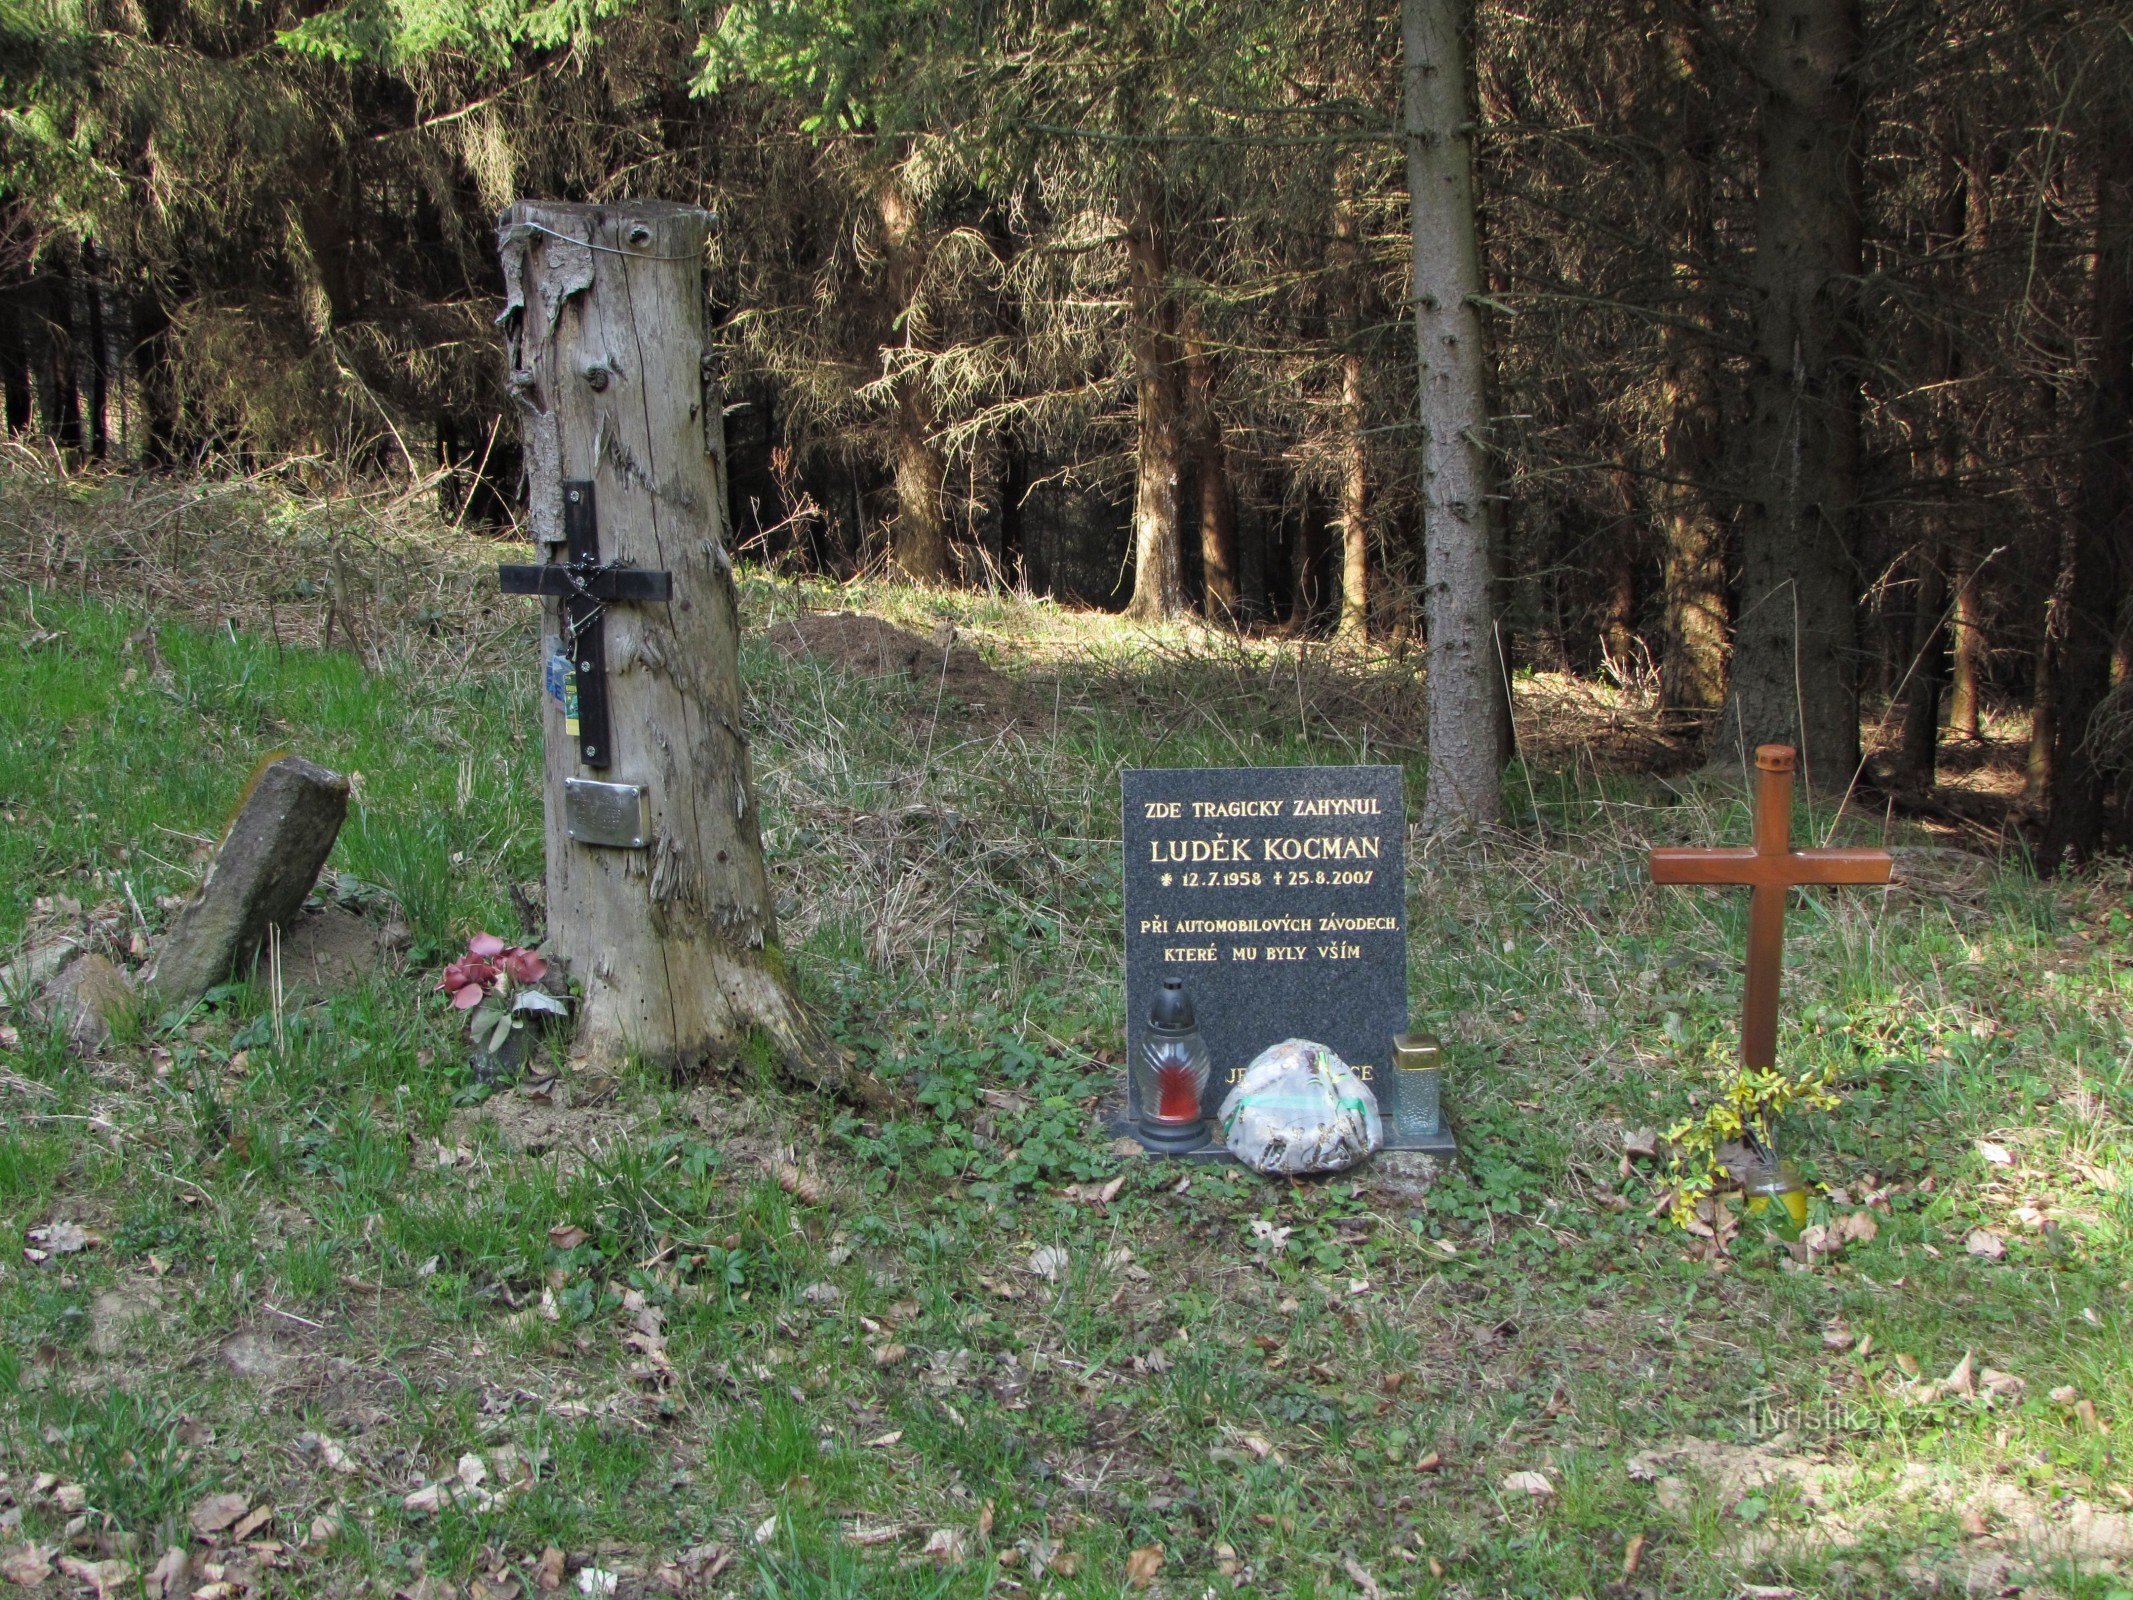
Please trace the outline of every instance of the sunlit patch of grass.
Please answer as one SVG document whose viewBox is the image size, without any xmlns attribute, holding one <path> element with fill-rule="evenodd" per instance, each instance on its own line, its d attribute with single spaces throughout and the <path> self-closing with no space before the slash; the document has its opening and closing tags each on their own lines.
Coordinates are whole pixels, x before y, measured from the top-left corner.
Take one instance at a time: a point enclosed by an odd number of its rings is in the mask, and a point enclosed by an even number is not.
<svg viewBox="0 0 2133 1600">
<path fill-rule="evenodd" d="M 1119 1594 L 1128 1551 L 1161 1542 L 1170 1593 L 1228 1583 L 1217 1559 L 1249 1564 L 1256 1592 L 1353 1596 L 1351 1558 L 1390 1593 L 1601 1594 L 1645 1533 L 1634 1591 L 1717 1597 L 1761 1581 L 1834 1596 L 1904 1593 L 1922 1551 L 1959 1581 L 1978 1552 L 1950 1498 L 1992 1486 L 2113 1507 L 2133 1360 L 2122 1305 L 2133 1185 L 2126 1121 L 2133 944 L 2121 876 L 2042 885 L 2009 866 L 1959 895 L 1833 891 L 1800 898 L 1791 916 L 1782 1051 L 1838 1070 L 1847 1104 L 1781 1130 L 1831 1222 L 1883 1190 L 1875 1238 L 1801 1273 L 1776 1235 L 1750 1226 L 1721 1272 L 1650 1215 L 1656 1169 L 1622 1171 L 1624 1127 L 1665 1127 L 1732 1046 L 1745 896 L 1648 887 L 1641 855 L 1654 842 L 1740 843 L 1749 818 L 1736 788 L 1571 769 L 1513 774 L 1517 829 L 1461 850 L 1415 844 L 1411 864 L 1411 1011 L 1446 1036 L 1464 1163 L 1419 1202 L 1341 1180 L 1296 1185 L 1117 1161 L 1089 1121 L 1118 1040 L 1116 775 L 1121 765 L 1393 759 L 1424 782 L 1401 710 L 1416 668 L 1288 641 L 1227 642 L 988 597 L 747 579 L 748 618 L 867 606 L 916 630 L 952 621 L 1040 708 L 1006 732 L 934 715 L 934 689 L 744 645 L 750 726 L 787 954 L 824 1024 L 922 1108 L 887 1124 L 784 1091 L 763 1072 L 686 1088 L 631 1074 L 610 1103 L 559 1116 L 532 1149 L 506 1138 L 512 1091 L 483 1104 L 456 1028 L 416 974 L 275 1015 L 266 985 L 245 983 L 84 1065 L 27 1018 L 0 1062 L 0 1359 L 12 1387 L 5 1470 L 79 1473 L 145 1532 L 227 1482 L 344 1519 L 299 1574 L 309 1586 L 401 1588 L 415 1565 L 459 1579 L 558 1549 L 639 1572 L 713 1540 L 736 1552 L 722 1583 L 772 1594 Z M 229 630 L 117 604 L 0 595 L 0 944 L 18 940 L 42 894 L 126 905 L 184 891 L 257 756 L 286 745 L 364 776 L 333 865 L 392 892 L 415 934 L 417 969 L 477 925 L 510 928 L 510 885 L 541 876 L 529 610 L 467 613 L 489 632 L 440 665 L 427 633 L 324 654 L 237 604 Z M 1683 1438 L 1840 1469 L 1841 1504 L 1684 1477 L 1664 1493 L 1632 1464 Z M 545 1461 L 536 1483 L 487 1509 L 406 1512 L 406 1493 L 507 1442 Z M 90 1348 L 95 1296 L 152 1290 L 160 1334 L 107 1359 Z M 41 1266 L 20 1256 L 25 1229 L 59 1217 L 94 1225 L 103 1244 Z M 1965 1357 L 2027 1381 L 2020 1397 L 1919 1396 Z M 1797 835 L 1879 843 L 1883 824 L 1802 799 Z M 239 1378 L 220 1352 L 237 1329 L 284 1346 L 283 1378 Z M 335 1475 L 295 1444 L 305 1430 L 348 1441 L 361 1471 Z M 156 1455 L 178 1414 L 213 1432 L 211 1450 Z M 792 1154 L 828 1191 L 803 1201 L 771 1175 Z M 1110 1205 L 1063 1199 L 1067 1182 L 1124 1175 Z M 2106 1600 L 2112 1580 L 2051 1569 L 2060 1592 Z M 1546 1472 L 1552 1497 L 1507 1496 L 1508 1472 Z M 56 1541 L 65 1518 L 28 1505 L 25 1536 Z M 1039 1245 L 1067 1252 L 1057 1283 L 1027 1269 Z M 961 1565 L 923 1554 L 939 1529 L 964 1541 Z M 1998 1263 L 1965 1251 L 1980 1226 L 2007 1241 Z M 115 1482 L 127 1450 L 150 1467 L 138 1488 Z M 1253 1243 L 1254 1218 L 1291 1230 L 1277 1248 Z M 1035 1579 L 1041 1550 L 1079 1565 Z M 1826 1348 L 1833 1323 L 1870 1347 Z"/>
</svg>

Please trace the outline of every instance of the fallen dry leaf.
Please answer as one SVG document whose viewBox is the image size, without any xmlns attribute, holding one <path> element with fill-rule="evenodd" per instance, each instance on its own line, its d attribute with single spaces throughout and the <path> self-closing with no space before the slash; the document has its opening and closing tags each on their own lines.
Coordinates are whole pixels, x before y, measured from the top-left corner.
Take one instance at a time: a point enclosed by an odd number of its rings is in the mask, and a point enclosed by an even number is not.
<svg viewBox="0 0 2133 1600">
<path fill-rule="evenodd" d="M 1374 1576 L 1351 1555 L 1344 1554 L 1342 1558 L 1343 1570 L 1357 1585 L 1365 1600 L 1384 1600 L 1384 1591 Z"/>
<path fill-rule="evenodd" d="M 189 1562 L 185 1551 L 175 1546 L 166 1549 L 144 1581 L 149 1595 L 159 1600 L 176 1600 L 187 1592 Z"/>
<path fill-rule="evenodd" d="M 1523 1494 L 1536 1499 L 1551 1497 L 1556 1492 L 1552 1483 L 1542 1472 L 1527 1470 L 1510 1473 L 1502 1480 L 1501 1489 L 1507 1494 Z"/>
<path fill-rule="evenodd" d="M 1064 1198 L 1091 1204 L 1104 1205 L 1116 1199 L 1125 1182 L 1125 1174 L 1120 1174 L 1105 1182 L 1087 1182 L 1067 1185 L 1063 1191 Z"/>
<path fill-rule="evenodd" d="M 1144 1589 L 1149 1586 L 1164 1564 L 1164 1552 L 1160 1545 L 1136 1548 L 1128 1556 L 1125 1568 L 1125 1581 L 1130 1588 Z"/>
<path fill-rule="evenodd" d="M 1834 1319 L 1825 1326 L 1821 1338 L 1824 1348 L 1834 1352 L 1849 1351 L 1856 1339 L 1849 1326 L 1840 1319 Z"/>
<path fill-rule="evenodd" d="M 1415 1462 L 1413 1470 L 1419 1473 L 1430 1473 L 1440 1470 L 1443 1465 L 1443 1459 L 1440 1452 L 1433 1449 L 1426 1453 Z"/>
<path fill-rule="evenodd" d="M 1799 1592 L 1795 1587 L 1781 1585 L 1742 1584 L 1740 1593 L 1742 1600 L 1794 1600 Z"/>
<path fill-rule="evenodd" d="M 583 1228 L 571 1223 L 561 1223 L 550 1227 L 547 1237 L 552 1248 L 566 1251 L 578 1248 L 589 1241 L 591 1235 Z"/>
<path fill-rule="evenodd" d="M 578 1587 L 581 1593 L 589 1597 L 616 1594 L 619 1588 L 620 1578 L 618 1573 L 590 1566 L 581 1569 L 578 1575 Z"/>
<path fill-rule="evenodd" d="M 2078 1389 L 2071 1385 L 2061 1385 L 2053 1388 L 2048 1392 L 2051 1400 L 2056 1403 L 2068 1406 L 2075 1404 L 2080 1397 Z"/>
<path fill-rule="evenodd" d="M 866 1441 L 866 1448 L 889 1448 L 900 1442 L 903 1436 L 902 1430 L 893 1430 Z"/>
<path fill-rule="evenodd" d="M 298 1446 L 315 1452 L 328 1470 L 342 1474 L 354 1474 L 360 1471 L 360 1466 L 344 1445 L 326 1435 L 313 1432 L 299 1436 Z"/>
<path fill-rule="evenodd" d="M 250 1498 L 242 1493 L 226 1492 L 209 1496 L 195 1505 L 189 1514 L 189 1523 L 195 1533 L 204 1538 L 220 1533 L 231 1527 L 251 1510 Z"/>
<path fill-rule="evenodd" d="M 1973 1359 L 1971 1353 L 1967 1351 L 1957 1365 L 1941 1382 L 1941 1388 L 1945 1393 L 1969 1396 L 1975 1393 Z"/>
<path fill-rule="evenodd" d="M 62 1255 L 77 1253 L 102 1243 L 101 1236 L 70 1221 L 57 1221 L 41 1227 L 30 1229 L 24 1238 L 51 1254 Z"/>
<path fill-rule="evenodd" d="M 966 1551 L 965 1535 L 960 1527 L 939 1527 L 930 1535 L 922 1553 L 944 1566 L 961 1564 L 965 1559 Z"/>
<path fill-rule="evenodd" d="M 1878 1223 L 1870 1211 L 1861 1210 L 1848 1213 L 1836 1224 L 1836 1230 L 1843 1243 L 1869 1243 L 1878 1236 Z"/>
<path fill-rule="evenodd" d="M 1055 1245 L 1048 1245 L 1036 1249 L 1028 1259 L 1028 1271 L 1050 1282 L 1057 1282 L 1070 1265 L 1070 1256 L 1065 1248 Z"/>
<path fill-rule="evenodd" d="M 20 1587 L 34 1587 L 42 1583 L 49 1573 L 52 1559 L 56 1553 L 56 1547 L 25 1544 L 10 1551 L 0 1559 L 0 1576 Z"/>
<path fill-rule="evenodd" d="M 534 1575 L 537 1586 L 546 1592 L 553 1592 L 560 1589 L 564 1581 L 566 1562 L 565 1554 L 561 1548 L 552 1545 L 545 1548 L 535 1567 Z"/>
<path fill-rule="evenodd" d="M 242 1543 L 248 1541 L 271 1523 L 273 1516 L 272 1505 L 262 1505 L 243 1518 L 231 1529 L 230 1538 L 233 1543 Z"/>
<path fill-rule="evenodd" d="M 138 1569 L 130 1562 L 117 1558 L 93 1562 L 62 1555 L 58 1562 L 59 1571 L 91 1586 L 100 1597 L 134 1587 Z"/>
<path fill-rule="evenodd" d="M 1987 1163 L 1998 1166 L 2007 1166 L 2013 1164 L 2013 1156 L 2004 1146 L 1992 1141 L 1979 1139 L 1976 1143 L 1977 1152 Z"/>
<path fill-rule="evenodd" d="M 2027 1381 L 2016 1375 L 1987 1367 L 1980 1372 L 1978 1380 L 1981 1387 L 1994 1396 L 2018 1401 L 2026 1391 Z"/>
<path fill-rule="evenodd" d="M 776 1535 L 778 1524 L 778 1516 L 774 1512 L 753 1530 L 753 1542 L 759 1546 L 766 1545 Z"/>
<path fill-rule="evenodd" d="M 2006 1244 L 1999 1234 L 1987 1229 L 1979 1228 L 1970 1231 L 1965 1238 L 1965 1248 L 1970 1255 L 1983 1259 L 1997 1261 L 2006 1255 Z"/>
</svg>

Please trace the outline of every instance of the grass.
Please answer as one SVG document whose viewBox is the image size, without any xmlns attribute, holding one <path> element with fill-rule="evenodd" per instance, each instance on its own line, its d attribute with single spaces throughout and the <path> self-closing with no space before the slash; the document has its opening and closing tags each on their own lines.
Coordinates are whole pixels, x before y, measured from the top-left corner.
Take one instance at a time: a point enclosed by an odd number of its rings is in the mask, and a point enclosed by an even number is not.
<svg viewBox="0 0 2133 1600">
<path fill-rule="evenodd" d="M 1510 780 L 1514 826 L 1481 845 L 1412 855 L 1412 1010 L 1447 1038 L 1464 1162 L 1425 1192 L 1371 1172 L 1298 1186 L 1119 1159 L 1089 1114 L 1119 1069 L 1117 771 L 1128 764 L 1405 760 L 1416 799 L 1412 665 L 1281 643 L 1224 644 L 998 598 L 745 581 L 751 731 L 786 944 L 809 1003 L 919 1110 L 885 1126 L 788 1091 L 745 1062 L 711 1084 L 628 1079 L 605 1102 L 565 1110 L 476 1086 L 424 970 L 476 926 L 513 930 L 511 889 L 541 876 L 530 629 L 478 596 L 487 548 L 443 540 L 404 505 L 334 506 L 227 488 L 188 559 L 233 577 L 207 598 L 172 581 L 156 497 L 132 486 L 16 480 L 0 491 L 0 945 L 87 925 L 117 953 L 166 921 L 258 758 L 285 746 L 363 777 L 333 868 L 396 899 L 415 940 L 410 971 L 296 1009 L 276 1039 L 264 985 L 237 985 L 188 1017 L 152 1017 L 87 1063 L 23 1013 L 0 1057 L 0 1466 L 26 1542 L 59 1544 L 76 1514 L 86 1554 L 150 1565 L 205 1495 L 232 1489 L 271 1509 L 273 1550 L 203 1552 L 270 1594 L 440 1593 L 537 1575 L 549 1547 L 639 1593 L 1117 1596 L 1133 1551 L 1162 1548 L 1150 1593 L 1728 1596 L 1753 1583 L 1815 1595 L 1903 1595 L 1986 1580 L 2087 1600 L 2126 1595 L 2128 1380 L 2128 925 L 2124 869 L 2051 885 L 1989 863 L 1937 890 L 1818 894 L 1792 912 L 1783 1051 L 1841 1068 L 1846 1105 L 1787 1130 L 1827 1223 L 1872 1203 L 1877 1235 L 1806 1271 L 1753 1222 L 1718 1265 L 1649 1211 L 1662 1175 L 1622 1161 L 1623 1130 L 1665 1126 L 1711 1083 L 1732 1042 L 1744 897 L 1647 886 L 1649 844 L 1745 839 L 1737 792 L 1540 757 Z M 776 618 L 853 605 L 974 639 L 1015 690 L 1015 720 L 969 711 L 929 677 L 866 679 L 770 642 Z M 364 555 L 425 573 L 422 605 L 389 603 L 381 575 L 352 647 L 320 649 L 327 579 Z M 1936 1392 L 1964 1356 L 2027 1382 L 2016 1397 Z M 28 1259 L 29 1231 L 64 1220 L 99 1236 L 81 1253 Z M 474 1456 L 488 1494 L 407 1503 Z M 1882 823 L 1803 808 L 1800 829 L 1878 841 Z M 823 1186 L 818 1203 L 781 1188 L 773 1168 L 795 1151 Z M 1124 1173 L 1109 1205 L 1070 1198 L 1067 1185 Z M 2007 1240 L 1999 1263 L 1965 1251 L 1978 1227 Z M 1052 1244 L 1068 1257 L 1055 1282 L 1027 1269 Z M 1545 1499 L 1505 1489 L 1520 1470 L 1548 1476 Z M 79 1484 L 82 1510 L 35 1489 Z"/>
</svg>

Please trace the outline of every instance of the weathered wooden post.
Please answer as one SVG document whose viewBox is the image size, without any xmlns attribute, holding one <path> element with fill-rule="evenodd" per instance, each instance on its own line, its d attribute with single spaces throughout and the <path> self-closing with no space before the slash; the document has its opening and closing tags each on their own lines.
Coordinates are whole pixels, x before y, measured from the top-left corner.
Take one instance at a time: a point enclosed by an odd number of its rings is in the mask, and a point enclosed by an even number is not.
<svg viewBox="0 0 2133 1600">
<path fill-rule="evenodd" d="M 529 489 L 527 519 L 539 561 L 501 569 L 506 591 L 543 595 L 542 658 L 549 945 L 583 984 L 576 1053 L 604 1066 L 631 1054 L 683 1071 L 727 1056 L 759 1028 L 803 1079 L 865 1096 L 874 1080 L 852 1070 L 803 1017 L 775 959 L 776 929 L 742 720 L 736 592 L 724 536 L 722 411 L 708 353 L 703 264 L 712 217 L 701 209 L 653 201 L 598 205 L 521 200 L 505 214 L 499 232 L 511 390 L 520 410 Z"/>
</svg>

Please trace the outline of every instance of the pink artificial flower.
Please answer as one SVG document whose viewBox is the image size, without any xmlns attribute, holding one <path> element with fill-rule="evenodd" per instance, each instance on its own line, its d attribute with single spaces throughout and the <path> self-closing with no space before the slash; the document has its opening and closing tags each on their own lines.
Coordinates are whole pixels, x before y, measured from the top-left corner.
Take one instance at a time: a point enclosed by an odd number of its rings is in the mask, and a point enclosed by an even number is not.
<svg viewBox="0 0 2133 1600">
<path fill-rule="evenodd" d="M 506 947 L 501 938 L 491 933 L 481 932 L 470 938 L 468 945 L 468 954 L 484 960 L 493 960 L 505 953 Z"/>
<path fill-rule="evenodd" d="M 465 1010 L 478 1004 L 498 977 L 498 968 L 491 962 L 469 956 L 448 964 L 438 984 L 439 991 L 448 993 L 455 1008 Z"/>
<path fill-rule="evenodd" d="M 548 963 L 535 952 L 514 946 L 502 954 L 501 963 L 504 973 L 515 983 L 526 985 L 539 982 L 547 973 Z"/>
</svg>

